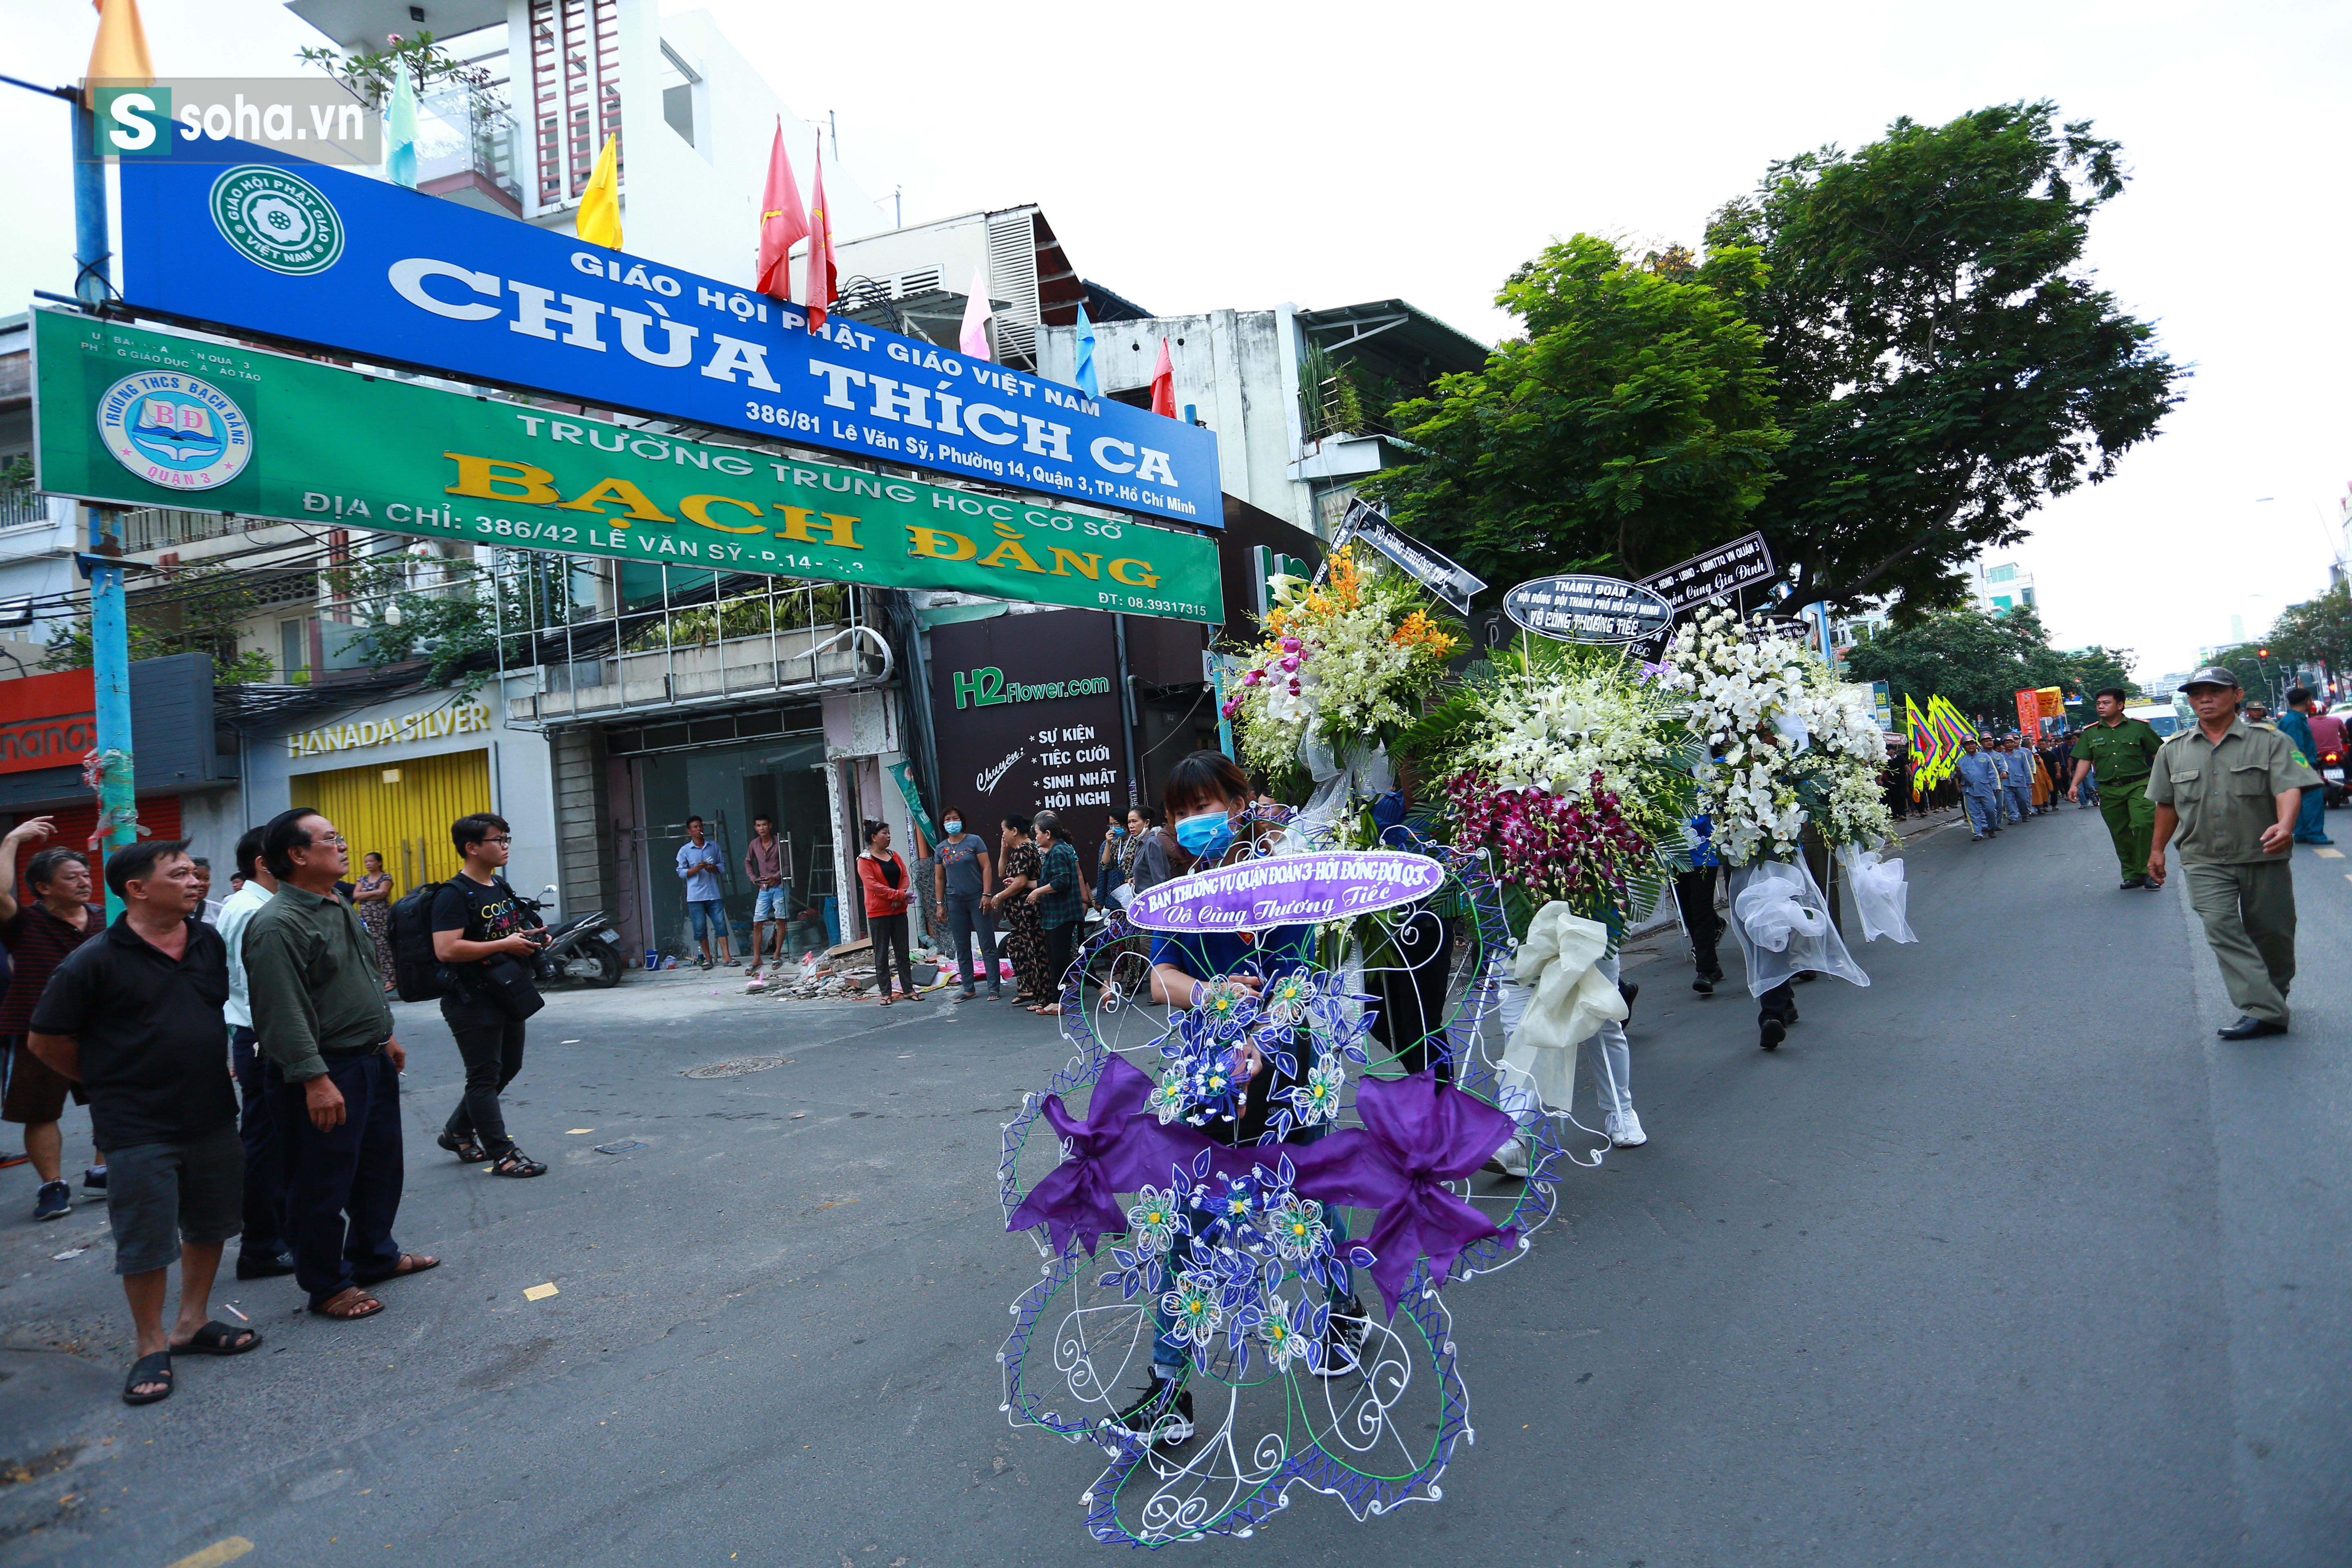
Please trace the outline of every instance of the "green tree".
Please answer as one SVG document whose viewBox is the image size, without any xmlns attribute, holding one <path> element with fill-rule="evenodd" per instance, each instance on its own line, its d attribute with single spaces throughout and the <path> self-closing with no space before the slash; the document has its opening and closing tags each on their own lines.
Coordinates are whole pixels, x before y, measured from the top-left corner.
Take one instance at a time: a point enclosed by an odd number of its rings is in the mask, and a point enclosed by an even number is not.
<svg viewBox="0 0 2352 1568">
<path fill-rule="evenodd" d="M 2154 435 L 2187 373 L 2153 348 L 2153 328 L 2122 311 L 2082 264 L 2091 217 L 2126 185 L 2118 143 L 2094 136 L 2088 121 L 2056 124 L 2054 104 L 2035 101 L 1980 109 L 1938 127 L 1897 119 L 1883 140 L 1851 153 L 1832 146 L 1772 164 L 1754 193 L 1722 208 L 1706 231 L 1710 247 L 1761 253 L 1760 284 L 1742 302 L 1765 334 L 1790 444 L 1776 463 L 1781 474 L 1751 516 L 1791 576 L 1791 602 L 1851 606 L 1893 595 L 1899 618 L 1964 603 L 1963 565 L 1984 549 L 2021 539 L 2023 520 L 2047 499 L 2112 475 L 2120 453 Z"/>
<path fill-rule="evenodd" d="M 256 596 L 244 575 L 226 568 L 187 568 L 175 571 L 168 582 L 130 594 L 125 605 L 128 650 L 133 661 L 192 652 L 205 652 L 213 658 L 215 681 L 221 684 L 263 683 L 272 679 L 275 665 L 265 649 L 237 650 L 240 626 L 257 609 Z M 89 668 L 93 662 L 90 620 L 86 616 L 51 627 L 41 668 L 52 671 Z"/>
<path fill-rule="evenodd" d="M 1996 616 L 1972 607 L 1931 612 L 1889 627 L 1847 651 L 1845 671 L 1855 680 L 1887 680 L 1897 713 L 1907 695 L 1925 711 L 1929 696 L 1940 694 L 1972 720 L 2013 729 L 2017 690 L 2059 686 L 2068 698 L 2084 698 L 2102 686 L 2129 684 L 2126 649 L 2118 654 L 2100 647 L 2066 655 L 2050 647 L 2037 615 L 2028 606 Z"/>
<path fill-rule="evenodd" d="M 1738 533 L 1763 494 L 1783 438 L 1775 423 L 1762 336 L 1740 313 L 1738 301 L 1760 281 L 1753 251 L 1727 247 L 1696 268 L 1681 251 L 1633 262 L 1610 240 L 1580 234 L 1551 247 L 1510 276 L 1496 301 L 1524 322 L 1525 335 L 1498 346 L 1481 372 L 1442 377 L 1433 395 L 1397 405 L 1391 417 L 1418 458 L 1372 477 L 1363 489 L 1389 504 L 1391 517 L 1500 587 L 1545 573 L 1592 564 L 1637 576 Z"/>
<path fill-rule="evenodd" d="M 2352 667 L 2352 591 L 2339 582 L 2317 598 L 2287 607 L 2271 629 L 2269 646 L 2273 655 L 2294 666 L 2324 663 L 2337 670 Z"/>
</svg>

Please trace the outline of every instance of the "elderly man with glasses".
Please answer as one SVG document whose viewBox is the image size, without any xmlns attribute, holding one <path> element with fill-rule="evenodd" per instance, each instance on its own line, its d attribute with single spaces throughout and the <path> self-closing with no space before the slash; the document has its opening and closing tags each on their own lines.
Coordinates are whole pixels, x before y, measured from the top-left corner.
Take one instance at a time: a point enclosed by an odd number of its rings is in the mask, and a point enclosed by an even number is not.
<svg viewBox="0 0 2352 1568">
<path fill-rule="evenodd" d="M 369 1286 L 436 1267 L 438 1258 L 401 1253 L 392 1237 L 404 1181 L 398 1082 L 405 1054 L 395 1041 L 373 939 L 337 887 L 350 868 L 346 842 L 327 818 L 299 806 L 274 817 L 263 832 L 263 859 L 279 888 L 244 930 L 243 952 L 251 1015 L 288 1160 L 287 1236 L 311 1311 L 334 1320 L 355 1320 L 384 1310 Z"/>
</svg>

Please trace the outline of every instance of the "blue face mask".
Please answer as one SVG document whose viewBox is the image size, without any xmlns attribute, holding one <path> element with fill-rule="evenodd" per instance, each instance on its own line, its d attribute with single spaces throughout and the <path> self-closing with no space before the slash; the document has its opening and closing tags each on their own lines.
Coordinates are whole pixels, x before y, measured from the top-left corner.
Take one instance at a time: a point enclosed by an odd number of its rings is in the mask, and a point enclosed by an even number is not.
<svg viewBox="0 0 2352 1568">
<path fill-rule="evenodd" d="M 1123 825 L 1114 824 L 1110 827 L 1110 835 L 1115 838 L 1124 837 L 1127 834 L 1128 830 Z"/>
<path fill-rule="evenodd" d="M 947 835 L 952 837 L 961 835 L 962 830 L 962 823 L 959 820 L 949 820 L 944 823 L 943 826 Z"/>
<path fill-rule="evenodd" d="M 1196 858 L 1213 858 L 1230 847 L 1234 841 L 1234 830 L 1223 811 L 1211 811 L 1184 818 L 1176 823 L 1175 831 L 1180 844 Z"/>
</svg>

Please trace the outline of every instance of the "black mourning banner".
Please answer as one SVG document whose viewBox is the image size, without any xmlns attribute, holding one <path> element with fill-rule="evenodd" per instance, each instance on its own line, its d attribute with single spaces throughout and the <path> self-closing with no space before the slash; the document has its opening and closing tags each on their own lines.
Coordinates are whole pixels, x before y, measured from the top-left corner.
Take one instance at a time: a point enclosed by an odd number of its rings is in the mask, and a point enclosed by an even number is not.
<svg viewBox="0 0 2352 1568">
<path fill-rule="evenodd" d="M 1619 646 L 1657 644 L 1671 632 L 1675 607 L 1655 591 L 1621 579 L 1579 574 L 1533 579 L 1508 591 L 1504 606 L 1512 621 L 1528 631 L 1563 641 Z"/>
<path fill-rule="evenodd" d="M 1778 572 L 1761 532 L 1754 532 L 1639 580 L 1641 585 L 1657 592 L 1677 613 L 1696 605 L 1727 597 L 1738 590 L 1771 579 Z"/>
<path fill-rule="evenodd" d="M 1376 549 L 1461 614 L 1467 616 L 1473 597 L 1488 584 L 1439 552 L 1396 528 L 1380 510 L 1360 500 L 1351 503 L 1333 546 L 1360 539 Z"/>
</svg>

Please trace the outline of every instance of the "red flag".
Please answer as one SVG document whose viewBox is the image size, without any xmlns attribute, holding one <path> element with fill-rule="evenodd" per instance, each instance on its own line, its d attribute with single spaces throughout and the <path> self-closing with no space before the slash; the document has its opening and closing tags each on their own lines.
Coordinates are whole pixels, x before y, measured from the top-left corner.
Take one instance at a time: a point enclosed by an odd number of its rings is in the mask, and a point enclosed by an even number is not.
<svg viewBox="0 0 2352 1568">
<path fill-rule="evenodd" d="M 1151 383 L 1151 412 L 1171 418 L 1177 417 L 1172 362 L 1167 340 L 1162 339 Z"/>
<path fill-rule="evenodd" d="M 762 198 L 755 287 L 762 293 L 782 300 L 790 300 L 789 252 L 793 244 L 807 237 L 810 230 L 783 142 L 779 117 Z"/>
<path fill-rule="evenodd" d="M 805 300 L 811 331 L 823 328 L 827 310 L 835 301 L 838 266 L 834 242 L 834 231 L 826 206 L 823 180 L 821 142 L 814 183 L 814 195 L 808 217 L 809 247 L 806 275 L 807 286 Z"/>
</svg>

